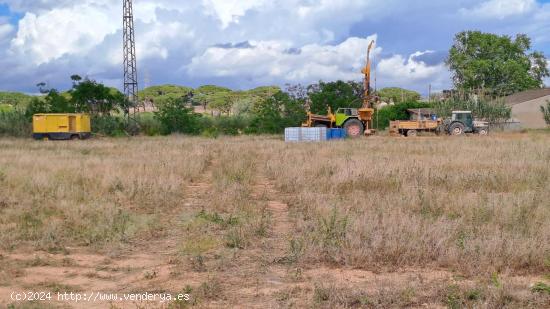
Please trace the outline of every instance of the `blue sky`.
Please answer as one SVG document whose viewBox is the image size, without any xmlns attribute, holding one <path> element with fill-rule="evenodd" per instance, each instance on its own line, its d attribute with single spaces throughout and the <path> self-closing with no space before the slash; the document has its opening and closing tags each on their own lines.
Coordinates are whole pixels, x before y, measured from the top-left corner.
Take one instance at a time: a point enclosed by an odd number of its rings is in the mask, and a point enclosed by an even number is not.
<svg viewBox="0 0 550 309">
<path fill-rule="evenodd" d="M 451 87 L 449 73 L 443 62 L 456 32 L 464 30 L 477 30 L 509 35 L 526 32 L 533 40 L 533 48 L 550 56 L 550 0 L 460 0 L 456 1 L 422 0 L 351 0 L 345 1 L 325 0 L 134 0 L 138 48 L 138 63 L 141 86 L 170 83 L 192 86 L 215 84 L 241 89 L 265 85 L 306 84 L 320 80 L 359 80 L 367 46 L 371 40 L 376 39 L 375 64 L 378 87 L 399 86 L 426 93 L 430 84 L 437 91 Z M 36 92 L 35 84 L 43 81 L 61 90 L 70 86 L 69 75 L 77 73 L 120 88 L 122 84 L 121 5 L 119 0 L 0 0 L 0 90 Z"/>
</svg>

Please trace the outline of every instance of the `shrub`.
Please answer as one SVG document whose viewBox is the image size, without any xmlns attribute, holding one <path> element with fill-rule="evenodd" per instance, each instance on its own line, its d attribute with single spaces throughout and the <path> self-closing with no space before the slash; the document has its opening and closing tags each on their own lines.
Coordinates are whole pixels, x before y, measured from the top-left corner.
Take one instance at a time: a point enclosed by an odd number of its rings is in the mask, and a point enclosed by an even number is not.
<svg viewBox="0 0 550 309">
<path fill-rule="evenodd" d="M 13 111 L 13 106 L 9 104 L 0 104 L 0 112 L 8 112 Z"/>
<path fill-rule="evenodd" d="M 187 99 L 170 99 L 161 106 L 159 107 L 159 111 L 155 113 L 155 117 L 161 124 L 161 134 L 166 135 L 173 133 L 195 134 L 199 134 L 201 130 L 200 123 L 201 115 L 195 113 L 192 109 L 187 106 Z"/>
<path fill-rule="evenodd" d="M 0 136 L 25 137 L 31 136 L 32 129 L 32 125 L 31 123 L 24 113 L 17 110 L 10 111 L 0 111 Z"/>
<path fill-rule="evenodd" d="M 139 125 L 140 129 L 142 133 L 148 136 L 156 136 L 161 134 L 162 129 L 162 125 L 158 119 L 151 113 L 142 113 L 138 115 L 137 119 L 136 119 Z"/>
<path fill-rule="evenodd" d="M 42 98 L 34 97 L 27 106 L 25 113 L 26 118 L 30 120 L 31 120 L 34 114 L 47 113 L 51 110 L 47 102 Z"/>
<path fill-rule="evenodd" d="M 101 116 L 93 116 L 91 121 L 92 123 L 92 131 L 95 133 L 107 136 L 115 137 L 116 136 L 122 136 L 126 135 L 125 131 L 126 125 L 126 121 L 122 117 L 116 116 L 106 115 Z"/>
<path fill-rule="evenodd" d="M 283 132 L 285 127 L 299 126 L 306 116 L 302 100 L 292 98 L 289 94 L 282 92 L 278 92 L 277 94 L 263 101 L 257 103 L 253 110 L 254 117 L 252 119 L 246 133 L 257 134 L 278 134 Z"/>
<path fill-rule="evenodd" d="M 199 125 L 203 135 L 214 135 L 216 136 L 220 134 L 225 135 L 239 135 L 245 132 L 248 127 L 250 123 L 250 119 L 248 117 L 240 116 L 221 116 L 219 117 L 202 117 L 200 120 L 200 125 Z"/>
</svg>

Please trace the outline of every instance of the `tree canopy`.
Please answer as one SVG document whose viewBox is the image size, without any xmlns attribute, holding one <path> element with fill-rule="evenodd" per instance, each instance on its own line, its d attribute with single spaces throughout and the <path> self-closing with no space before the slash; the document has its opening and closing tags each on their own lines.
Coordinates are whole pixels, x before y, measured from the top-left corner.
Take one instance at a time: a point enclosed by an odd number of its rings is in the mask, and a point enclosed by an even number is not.
<svg viewBox="0 0 550 309">
<path fill-rule="evenodd" d="M 382 101 L 392 101 L 395 103 L 407 102 L 412 101 L 417 101 L 421 99 L 421 95 L 418 92 L 405 89 L 396 87 L 391 87 L 389 88 L 384 88 L 378 91 L 378 95 Z"/>
<path fill-rule="evenodd" d="M 513 39 L 509 36 L 504 36 L 476 31 L 465 31 L 459 33 L 455 36 L 454 43 L 450 50 L 447 63 L 453 75 L 453 80 L 457 89 L 467 92 L 471 90 L 484 90 L 488 93 L 495 96 L 503 96 L 530 89 L 544 87 L 543 78 L 550 76 L 547 66 L 547 61 L 542 52 L 531 51 L 531 40 L 527 35 L 519 34 Z"/>
<path fill-rule="evenodd" d="M 358 108 L 362 106 L 363 84 L 351 81 L 349 82 L 337 81 L 335 82 L 319 82 L 318 84 L 310 85 L 308 89 L 309 98 L 311 102 L 310 108 L 313 113 L 324 114 L 328 113 L 328 107 L 331 107 L 334 112 L 339 108 L 347 108 L 351 107 Z"/>
</svg>

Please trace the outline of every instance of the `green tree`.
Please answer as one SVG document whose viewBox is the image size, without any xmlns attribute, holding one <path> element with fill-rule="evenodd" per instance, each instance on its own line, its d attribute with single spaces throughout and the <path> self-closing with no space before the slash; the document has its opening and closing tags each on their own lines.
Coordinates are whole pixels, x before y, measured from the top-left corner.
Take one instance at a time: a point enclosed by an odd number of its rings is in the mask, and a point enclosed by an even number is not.
<svg viewBox="0 0 550 309">
<path fill-rule="evenodd" d="M 450 50 L 448 58 L 446 62 L 453 74 L 453 80 L 456 88 L 466 92 L 473 90 L 484 90 L 494 96 L 503 96 L 529 89 L 544 87 L 543 78 L 550 76 L 547 66 L 547 60 L 541 52 L 530 52 L 531 46 L 531 39 L 525 35 L 519 33 L 514 40 L 508 36 L 500 36 L 495 34 L 483 33 L 479 31 L 466 31 L 458 33 L 455 37 L 454 43 Z"/>
<path fill-rule="evenodd" d="M 363 86 L 361 83 L 353 82 L 335 81 L 337 82 L 320 82 L 316 84 L 308 86 L 308 92 L 311 103 L 310 109 L 313 113 L 324 114 L 328 113 L 328 107 L 331 107 L 334 112 L 339 108 L 347 108 L 351 107 L 358 108 L 362 106 Z"/>
<path fill-rule="evenodd" d="M 382 101 L 392 101 L 395 103 L 418 101 L 421 99 L 421 95 L 417 92 L 400 88 L 395 87 L 391 88 L 384 88 L 378 91 L 378 95 Z"/>
<path fill-rule="evenodd" d="M 277 134 L 283 132 L 285 127 L 295 126 L 299 126 L 306 116 L 304 108 L 304 100 L 301 100 L 293 98 L 287 93 L 281 91 L 263 101 L 259 101 L 254 107 L 253 112 L 254 117 L 250 126 L 250 133 L 262 133 Z"/>
<path fill-rule="evenodd" d="M 199 120 L 201 115 L 194 113 L 193 109 L 188 107 L 190 101 L 190 97 L 178 99 L 168 99 L 163 105 L 159 106 L 158 110 L 155 114 L 155 118 L 158 119 L 161 124 L 161 133 L 165 135 L 173 133 L 196 134 L 200 133 L 200 124 Z"/>
<path fill-rule="evenodd" d="M 38 97 L 34 97 L 29 103 L 26 108 L 25 113 L 25 117 L 28 119 L 32 119 L 33 115 L 38 114 L 44 113 L 48 113 L 50 112 L 50 108 L 47 102 L 42 98 Z"/>
<path fill-rule="evenodd" d="M 208 99 L 208 107 L 219 112 L 221 114 L 230 115 L 234 105 L 239 99 L 241 97 L 240 93 L 234 92 L 222 92 L 210 95 Z"/>
<path fill-rule="evenodd" d="M 152 86 L 144 89 L 139 92 L 138 96 L 140 101 L 148 101 L 152 103 L 157 107 L 162 105 L 166 102 L 173 99 L 180 99 L 188 95 L 193 92 L 192 88 L 174 85 L 160 85 L 158 86 Z"/>
<path fill-rule="evenodd" d="M 49 112 L 54 113 L 74 113 L 75 111 L 74 107 L 67 98 L 62 95 L 55 89 L 51 89 L 48 94 L 44 99 L 47 106 L 48 106 Z"/>
<path fill-rule="evenodd" d="M 128 105 L 124 96 L 121 92 L 115 89 L 107 87 L 102 84 L 92 80 L 86 79 L 75 84 L 69 92 L 72 98 L 71 101 L 76 112 L 86 112 L 94 114 L 108 114 L 112 111 L 118 108 L 125 110 L 127 109 Z"/>
<path fill-rule="evenodd" d="M 547 103 L 546 107 L 542 106 L 541 107 L 541 111 L 543 115 L 544 119 L 546 123 L 546 124 L 550 126 L 550 101 L 547 101 Z"/>
</svg>

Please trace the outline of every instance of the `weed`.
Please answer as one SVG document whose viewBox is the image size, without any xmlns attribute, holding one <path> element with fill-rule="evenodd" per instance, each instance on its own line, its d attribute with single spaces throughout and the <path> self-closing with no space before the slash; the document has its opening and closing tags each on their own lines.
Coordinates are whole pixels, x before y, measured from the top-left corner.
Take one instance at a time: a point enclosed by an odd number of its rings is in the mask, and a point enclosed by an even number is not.
<svg viewBox="0 0 550 309">
<path fill-rule="evenodd" d="M 218 246 L 218 240 L 210 236 L 198 236 L 185 240 L 182 246 L 182 253 L 187 255 L 198 256 L 206 253 Z"/>
<path fill-rule="evenodd" d="M 446 297 L 445 302 L 450 309 L 458 309 L 463 308 L 463 304 L 460 290 L 459 286 L 455 285 L 451 285 L 447 287 Z"/>
<path fill-rule="evenodd" d="M 155 270 L 149 270 L 144 272 L 144 278 L 147 280 L 151 280 L 157 277 L 158 276 L 158 272 Z"/>
<path fill-rule="evenodd" d="M 202 283 L 196 290 L 196 296 L 201 299 L 211 300 L 215 300 L 223 298 L 223 288 L 220 281 L 215 278 L 214 278 Z"/>
<path fill-rule="evenodd" d="M 239 226 L 237 227 L 232 227 L 228 232 L 226 235 L 226 245 L 230 248 L 240 249 L 244 249 L 248 243 L 248 239 L 246 234 L 243 228 Z"/>
<path fill-rule="evenodd" d="M 204 260 L 204 257 L 201 255 L 197 255 L 191 258 L 190 259 L 190 260 L 193 270 L 197 272 L 204 272 L 207 270 L 206 267 Z"/>
<path fill-rule="evenodd" d="M 347 234 L 348 224 L 348 217 L 340 214 L 340 212 L 335 206 L 329 215 L 320 217 L 317 225 L 316 225 L 314 234 L 315 240 L 319 245 L 323 253 L 327 259 L 332 260 L 336 259 L 335 255 L 339 253 L 344 243 Z"/>
<path fill-rule="evenodd" d="M 498 289 L 502 289 L 503 285 L 502 286 L 502 282 L 498 273 L 493 273 L 491 277 L 491 281 L 494 286 Z"/>
<path fill-rule="evenodd" d="M 542 282 L 538 282 L 531 288 L 532 292 L 541 293 L 545 293 L 550 295 L 550 285 L 546 284 Z"/>
<path fill-rule="evenodd" d="M 483 295 L 481 290 L 477 289 L 472 289 L 466 292 L 466 298 L 471 301 L 477 301 L 482 299 Z"/>
</svg>

